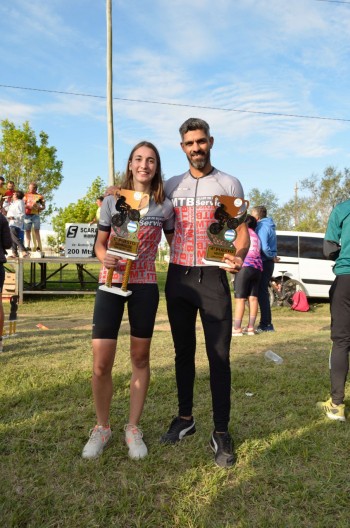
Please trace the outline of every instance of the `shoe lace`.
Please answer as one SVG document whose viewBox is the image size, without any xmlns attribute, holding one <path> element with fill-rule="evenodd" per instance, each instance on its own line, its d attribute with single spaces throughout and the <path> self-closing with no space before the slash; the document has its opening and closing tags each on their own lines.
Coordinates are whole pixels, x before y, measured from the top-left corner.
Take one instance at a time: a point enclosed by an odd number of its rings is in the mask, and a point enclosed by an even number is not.
<svg viewBox="0 0 350 528">
<path fill-rule="evenodd" d="M 89 443 L 93 445 L 98 444 L 101 440 L 104 441 L 106 437 L 103 430 L 98 426 L 95 426 L 94 428 L 90 430 L 90 436 Z"/>
<path fill-rule="evenodd" d="M 138 427 L 134 425 L 130 424 L 126 424 L 124 428 L 125 431 L 130 431 L 133 436 L 133 437 L 135 444 L 139 445 L 142 444 L 143 433 L 141 429 Z"/>
</svg>

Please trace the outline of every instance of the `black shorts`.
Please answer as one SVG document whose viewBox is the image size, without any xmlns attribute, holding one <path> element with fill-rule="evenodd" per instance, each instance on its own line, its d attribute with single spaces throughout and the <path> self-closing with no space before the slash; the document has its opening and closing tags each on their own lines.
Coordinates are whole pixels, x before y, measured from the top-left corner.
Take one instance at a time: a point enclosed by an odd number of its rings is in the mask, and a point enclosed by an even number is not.
<svg viewBox="0 0 350 528">
<path fill-rule="evenodd" d="M 155 282 L 154 284 L 128 284 L 128 290 L 132 291 L 132 295 L 126 297 L 111 293 L 106 292 L 98 289 L 96 294 L 93 318 L 92 339 L 117 339 L 118 333 L 123 316 L 126 301 L 128 305 L 128 314 L 131 336 L 141 338 L 152 338 L 155 321 L 159 300 L 159 293 L 158 286 Z"/>
<path fill-rule="evenodd" d="M 246 266 L 241 269 L 235 276 L 234 281 L 234 297 L 238 299 L 246 299 L 251 296 L 258 297 L 259 286 L 262 272 L 257 269 L 252 267 Z"/>
</svg>

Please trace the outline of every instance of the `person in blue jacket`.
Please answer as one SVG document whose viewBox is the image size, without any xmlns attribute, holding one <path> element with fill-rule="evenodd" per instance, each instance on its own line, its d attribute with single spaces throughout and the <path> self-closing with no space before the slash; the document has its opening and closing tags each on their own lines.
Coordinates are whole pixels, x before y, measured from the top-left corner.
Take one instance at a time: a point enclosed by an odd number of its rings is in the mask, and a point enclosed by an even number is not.
<svg viewBox="0 0 350 528">
<path fill-rule="evenodd" d="M 261 243 L 261 253 L 263 268 L 259 289 L 258 297 L 258 301 L 260 309 L 260 322 L 257 329 L 257 333 L 274 331 L 274 327 L 272 323 L 272 317 L 270 304 L 268 287 L 274 271 L 274 265 L 277 255 L 277 241 L 275 225 L 272 218 L 267 217 L 267 211 L 265 206 L 256 206 L 251 210 L 251 215 L 256 219 L 258 223 L 255 231 L 259 238 Z"/>
</svg>

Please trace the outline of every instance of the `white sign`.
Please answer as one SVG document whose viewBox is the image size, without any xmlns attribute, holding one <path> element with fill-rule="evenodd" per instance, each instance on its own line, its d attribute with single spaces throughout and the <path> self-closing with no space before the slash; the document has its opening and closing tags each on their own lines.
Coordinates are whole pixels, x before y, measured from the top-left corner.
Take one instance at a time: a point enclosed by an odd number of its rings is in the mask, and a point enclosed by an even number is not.
<svg viewBox="0 0 350 528">
<path fill-rule="evenodd" d="M 66 230 L 65 253 L 65 257 L 70 257 L 87 258 L 92 256 L 92 252 L 95 239 L 95 235 L 97 231 L 97 225 L 91 225 L 83 223 L 69 223 L 65 224 Z"/>
</svg>

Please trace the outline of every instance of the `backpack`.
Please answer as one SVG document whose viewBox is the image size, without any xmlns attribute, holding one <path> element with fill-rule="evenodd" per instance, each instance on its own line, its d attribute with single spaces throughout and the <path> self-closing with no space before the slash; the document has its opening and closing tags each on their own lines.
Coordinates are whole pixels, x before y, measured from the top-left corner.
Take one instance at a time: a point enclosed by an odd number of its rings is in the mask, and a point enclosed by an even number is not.
<svg viewBox="0 0 350 528">
<path fill-rule="evenodd" d="M 291 309 L 297 311 L 305 312 L 309 311 L 309 307 L 310 308 L 308 303 L 307 298 L 304 292 L 300 290 L 295 292 L 292 297 L 292 304 Z"/>
</svg>

